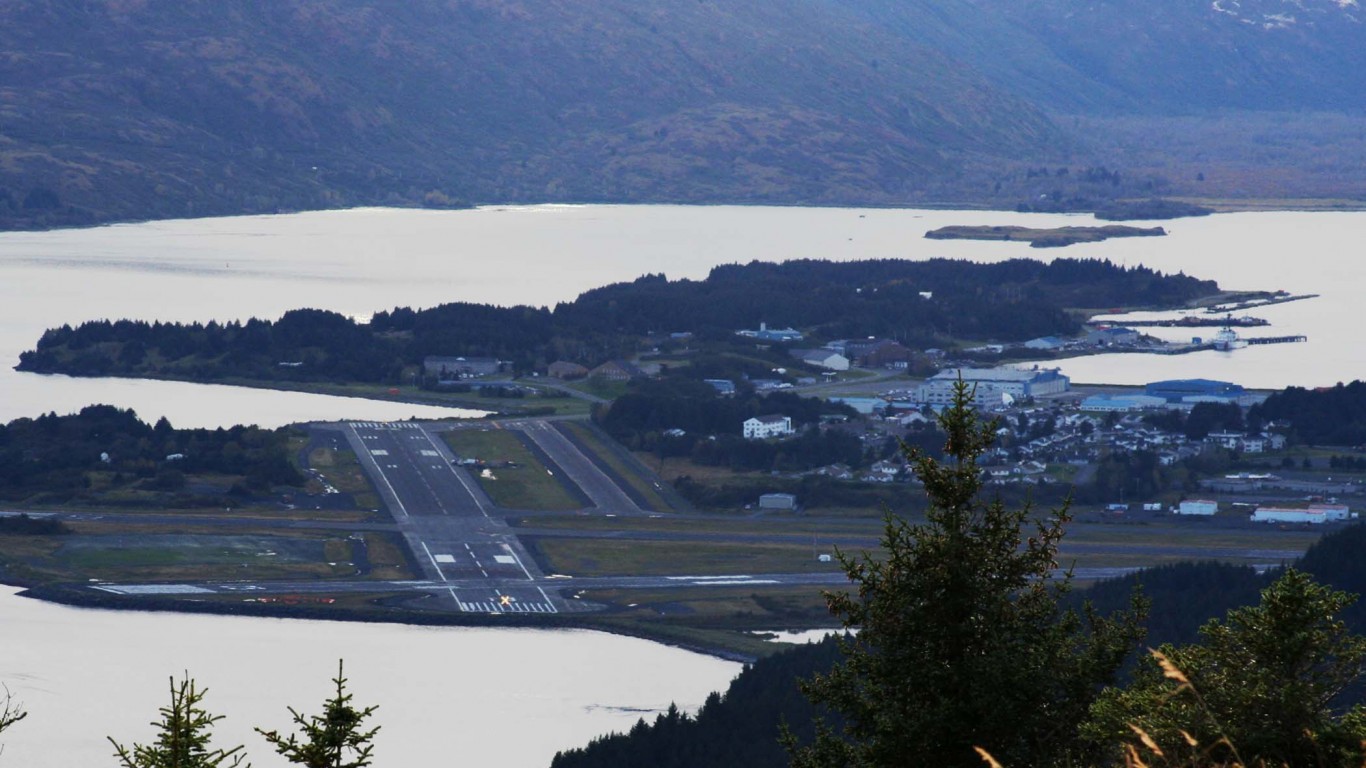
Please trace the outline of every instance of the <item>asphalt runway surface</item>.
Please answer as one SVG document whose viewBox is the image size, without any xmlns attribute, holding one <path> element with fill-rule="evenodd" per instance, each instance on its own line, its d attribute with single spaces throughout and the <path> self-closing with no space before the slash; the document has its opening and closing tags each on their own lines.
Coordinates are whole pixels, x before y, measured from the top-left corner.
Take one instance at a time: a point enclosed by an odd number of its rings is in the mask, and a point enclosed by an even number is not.
<svg viewBox="0 0 1366 768">
<path fill-rule="evenodd" d="M 493 503 L 464 468 L 455 465 L 456 458 L 445 444 L 418 422 L 352 422 L 345 425 L 348 440 L 392 514 L 419 568 L 440 592 L 448 594 L 458 610 L 465 612 L 557 613 L 564 607 L 562 598 L 534 583 L 542 574 L 503 521 L 488 514 Z"/>
</svg>

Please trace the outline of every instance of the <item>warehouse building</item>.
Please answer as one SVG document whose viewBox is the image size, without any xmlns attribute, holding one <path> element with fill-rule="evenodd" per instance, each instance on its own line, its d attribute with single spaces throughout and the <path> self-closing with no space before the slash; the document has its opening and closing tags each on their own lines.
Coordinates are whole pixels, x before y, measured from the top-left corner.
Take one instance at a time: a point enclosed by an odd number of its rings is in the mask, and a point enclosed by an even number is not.
<svg viewBox="0 0 1366 768">
<path fill-rule="evenodd" d="M 1220 402 L 1237 402 L 1247 393 L 1242 386 L 1233 383 L 1206 379 L 1184 379 L 1153 382 L 1146 385 L 1144 394 L 1151 397 L 1160 397 L 1171 403 Z"/>
<path fill-rule="evenodd" d="M 1304 507 L 1291 507 L 1259 506 L 1249 518 L 1254 522 L 1285 523 L 1300 523 L 1321 524 L 1348 520 L 1352 515 L 1346 505 L 1325 503 L 1312 503 Z"/>
<path fill-rule="evenodd" d="M 1177 514 L 1186 515 L 1194 515 L 1211 516 L 1216 514 L 1218 509 L 1218 502 L 1207 500 L 1188 500 L 1180 502 L 1176 510 Z"/>
<path fill-rule="evenodd" d="M 1058 394 L 1069 391 L 1071 380 L 1056 369 L 1020 369 L 1004 367 L 991 369 L 958 368 L 944 369 L 926 381 L 919 390 L 919 401 L 937 406 L 952 404 L 954 387 L 960 376 L 973 394 L 973 405 L 979 407 L 999 406 L 1022 398 Z"/>
</svg>

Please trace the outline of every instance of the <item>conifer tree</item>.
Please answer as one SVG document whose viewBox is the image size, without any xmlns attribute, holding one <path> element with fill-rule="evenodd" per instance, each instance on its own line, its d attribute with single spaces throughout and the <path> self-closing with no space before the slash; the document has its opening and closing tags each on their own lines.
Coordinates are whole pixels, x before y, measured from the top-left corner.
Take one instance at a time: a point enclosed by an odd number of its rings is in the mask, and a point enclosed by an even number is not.
<svg viewBox="0 0 1366 768">
<path fill-rule="evenodd" d="M 245 758 L 240 745 L 226 750 L 209 748 L 212 726 L 224 716 L 209 714 L 200 704 L 208 690 L 200 690 L 188 674 L 178 683 L 170 677 L 171 703 L 160 709 L 161 719 L 150 723 L 159 730 L 155 742 L 149 746 L 135 744 L 130 750 L 108 737 L 115 748 L 115 754 L 123 768 L 237 768 Z"/>
<path fill-rule="evenodd" d="M 1142 663 L 1126 688 L 1107 690 L 1094 705 L 1083 734 L 1111 748 L 1117 760 L 1125 743 L 1140 750 L 1145 746 L 1134 744 L 1135 727 L 1174 764 L 1191 757 L 1190 763 L 1310 766 L 1362 765 L 1366 754 L 1366 706 L 1344 706 L 1366 677 L 1366 637 L 1350 632 L 1339 615 L 1356 597 L 1315 582 L 1307 573 L 1291 569 L 1263 591 L 1259 605 L 1231 609 L 1224 620 L 1211 620 L 1201 628 L 1201 642 L 1181 646 L 1165 645 Z"/>
<path fill-rule="evenodd" d="M 879 555 L 838 556 L 856 591 L 826 594 L 829 607 L 853 633 L 844 640 L 842 661 L 831 671 L 804 682 L 803 690 L 812 701 L 838 716 L 838 724 L 820 723 L 813 743 L 799 747 L 789 733 L 785 738 L 794 768 L 909 766 L 963 767 L 983 765 L 975 748 L 984 748 L 1007 766 L 1042 766 L 1083 758 L 1077 728 L 1094 699 L 1141 637 L 1141 600 L 1128 611 L 1108 618 L 1062 609 L 1058 600 L 1070 585 L 1070 570 L 1058 577 L 1057 551 L 1068 516 L 1066 507 L 1036 521 L 1029 506 L 1010 511 L 999 501 L 981 501 L 982 471 L 977 462 L 994 439 L 994 424 L 982 421 L 972 407 L 972 391 L 959 380 L 953 403 L 938 419 L 947 437 L 944 462 L 913 449 L 902 448 L 930 499 L 925 524 L 913 524 L 888 511 Z M 1026 524 L 1036 528 L 1030 536 L 1021 531 Z"/>
<path fill-rule="evenodd" d="M 277 731 L 256 730 L 290 762 L 310 768 L 364 768 L 371 765 L 372 741 L 379 728 L 363 729 L 363 723 L 376 710 L 377 705 L 358 710 L 352 704 L 352 694 L 346 692 L 343 663 L 339 661 L 338 675 L 333 680 L 336 690 L 335 695 L 324 703 L 322 715 L 305 716 L 289 707 L 293 722 L 301 731 L 302 739 L 296 733 L 283 738 Z"/>
</svg>

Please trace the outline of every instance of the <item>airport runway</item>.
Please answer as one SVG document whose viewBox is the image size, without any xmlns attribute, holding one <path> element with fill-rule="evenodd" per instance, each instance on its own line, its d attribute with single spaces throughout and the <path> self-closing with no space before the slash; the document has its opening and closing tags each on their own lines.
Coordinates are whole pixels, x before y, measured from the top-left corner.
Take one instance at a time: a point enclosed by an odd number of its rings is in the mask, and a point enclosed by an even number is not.
<svg viewBox="0 0 1366 768">
<path fill-rule="evenodd" d="M 98 584 L 91 587 L 110 593 L 128 595 L 252 594 L 267 595 L 326 595 L 406 591 L 429 592 L 450 589 L 462 594 L 479 590 L 484 580 L 476 577 L 441 581 L 419 580 L 397 581 L 332 581 L 208 582 L 189 584 Z M 634 576 L 536 579 L 532 584 L 550 589 L 571 589 L 575 592 L 596 589 L 638 589 L 773 586 L 847 587 L 849 583 L 843 572 L 742 575 Z M 524 605 L 513 608 L 486 600 L 473 599 L 463 603 L 461 610 L 469 612 L 509 613 L 514 612 L 544 612 Z M 1073 574 L 1077 580 L 1092 580 L 1114 578 L 1141 570 L 1138 566 L 1108 568 L 1077 568 Z"/>
<path fill-rule="evenodd" d="M 610 478 L 599 467 L 552 424 L 544 421 L 524 421 L 507 426 L 527 434 L 569 477 L 587 495 L 596 511 L 623 516 L 647 514 Z"/>
<path fill-rule="evenodd" d="M 417 422 L 351 422 L 344 427 L 348 440 L 392 514 L 427 582 L 449 595 L 458 610 L 468 612 L 555 613 L 563 609 L 562 597 L 534 583 L 542 574 L 503 521 L 488 514 L 493 504 L 466 470 L 455 465 L 455 457 L 442 441 Z"/>
</svg>

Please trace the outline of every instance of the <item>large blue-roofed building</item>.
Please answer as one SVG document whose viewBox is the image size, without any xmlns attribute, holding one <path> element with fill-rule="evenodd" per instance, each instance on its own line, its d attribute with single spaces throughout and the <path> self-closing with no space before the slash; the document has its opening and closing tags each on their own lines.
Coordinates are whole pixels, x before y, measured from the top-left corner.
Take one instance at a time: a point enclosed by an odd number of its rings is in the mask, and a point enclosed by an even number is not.
<svg viewBox="0 0 1366 768">
<path fill-rule="evenodd" d="M 1144 394 L 1151 397 L 1160 397 L 1171 403 L 1196 402 L 1214 402 L 1219 401 L 1236 402 L 1247 393 L 1242 386 L 1228 382 L 1204 379 L 1184 379 L 1154 382 L 1146 385 Z"/>
</svg>

